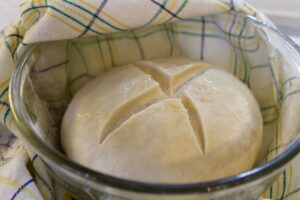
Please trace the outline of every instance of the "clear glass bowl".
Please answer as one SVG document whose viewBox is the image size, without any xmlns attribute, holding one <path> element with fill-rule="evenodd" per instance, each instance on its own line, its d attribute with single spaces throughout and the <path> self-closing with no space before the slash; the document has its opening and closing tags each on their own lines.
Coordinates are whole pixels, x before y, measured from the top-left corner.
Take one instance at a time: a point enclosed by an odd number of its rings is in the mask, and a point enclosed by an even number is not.
<svg viewBox="0 0 300 200">
<path fill-rule="evenodd" d="M 44 59 L 47 54 L 40 53 L 47 50 L 49 44 L 37 44 L 29 48 L 20 60 L 13 74 L 10 85 L 10 101 L 13 113 L 20 131 L 19 136 L 27 144 L 28 148 L 37 153 L 42 159 L 51 176 L 56 180 L 67 190 L 79 199 L 153 199 L 157 200 L 162 199 L 221 199 L 257 199 L 272 183 L 285 167 L 300 151 L 300 143 L 299 132 L 290 137 L 291 140 L 283 151 L 271 160 L 260 165 L 246 172 L 230 177 L 214 181 L 189 184 L 179 184 L 175 185 L 161 184 L 153 184 L 126 180 L 114 177 L 94 171 L 70 160 L 62 153 L 59 141 L 59 135 L 60 119 L 66 106 L 71 98 L 65 91 L 64 100 L 59 102 L 44 101 L 36 91 L 38 87 L 33 79 L 34 73 L 39 70 L 37 64 Z M 273 28 L 260 22 L 253 18 L 247 16 L 247 20 L 251 21 L 258 30 L 267 35 L 267 42 L 271 43 L 276 52 L 280 54 L 285 64 L 279 67 L 282 72 L 292 71 L 295 77 L 300 76 L 300 57 L 297 45 L 288 38 Z M 292 112 L 288 105 L 279 107 L 281 113 Z M 300 119 L 296 122 L 300 125 Z"/>
</svg>

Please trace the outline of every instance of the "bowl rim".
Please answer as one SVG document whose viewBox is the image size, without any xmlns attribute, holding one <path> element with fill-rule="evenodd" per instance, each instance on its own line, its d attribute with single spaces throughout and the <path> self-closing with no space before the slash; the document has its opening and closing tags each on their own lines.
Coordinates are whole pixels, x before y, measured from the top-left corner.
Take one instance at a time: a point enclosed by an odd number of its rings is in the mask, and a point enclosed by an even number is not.
<svg viewBox="0 0 300 200">
<path fill-rule="evenodd" d="M 37 44 L 28 46 L 26 51 L 18 62 L 10 80 L 9 91 L 9 100 L 14 118 L 21 133 L 21 138 L 25 140 L 30 146 L 35 151 L 41 156 L 42 160 L 48 161 L 62 167 L 67 171 L 73 173 L 76 178 L 81 179 L 87 183 L 92 184 L 92 187 L 99 187 L 100 184 L 127 191 L 154 194 L 158 193 L 173 194 L 202 193 L 218 191 L 248 183 L 267 176 L 274 172 L 274 173 L 278 172 L 300 152 L 300 137 L 297 138 L 288 148 L 275 158 L 261 165 L 240 174 L 212 181 L 195 183 L 175 184 L 169 184 L 151 183 L 120 178 L 109 175 L 90 169 L 70 160 L 60 152 L 52 148 L 39 137 L 36 134 L 25 121 L 26 121 L 26 117 L 22 114 L 25 110 L 19 102 L 21 102 L 21 91 L 20 84 L 22 73 L 25 68 L 25 64 L 30 54 L 39 46 Z M 300 47 L 287 36 L 280 32 L 275 28 L 264 23 L 251 16 L 246 16 L 256 23 L 264 26 L 274 31 L 289 44 L 299 52 Z"/>
</svg>

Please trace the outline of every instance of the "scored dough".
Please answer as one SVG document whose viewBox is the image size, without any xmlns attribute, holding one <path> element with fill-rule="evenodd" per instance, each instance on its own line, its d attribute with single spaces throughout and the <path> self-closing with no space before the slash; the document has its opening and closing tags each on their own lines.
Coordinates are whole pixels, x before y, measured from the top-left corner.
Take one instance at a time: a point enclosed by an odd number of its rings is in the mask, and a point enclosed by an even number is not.
<svg viewBox="0 0 300 200">
<path fill-rule="evenodd" d="M 202 72 L 211 65 L 205 63 L 197 62 L 187 58 L 178 57 L 180 58 L 164 59 L 158 59 L 150 61 L 142 61 L 136 64 L 137 66 L 145 72 L 151 75 L 155 80 L 159 82 L 162 89 L 169 95 L 173 95 L 175 91 L 187 81 L 187 80 L 196 75 L 200 72 Z"/>
<path fill-rule="evenodd" d="M 61 135 L 62 145 L 66 154 L 70 159 L 95 170 L 118 177 L 133 180 L 162 183 L 183 183 L 207 181 L 237 174 L 250 169 L 254 163 L 262 142 L 262 119 L 257 102 L 248 88 L 241 82 L 229 73 L 212 67 L 208 64 L 181 57 L 145 61 L 117 68 L 100 75 L 91 81 L 74 96 L 64 116 L 61 128 Z"/>
</svg>

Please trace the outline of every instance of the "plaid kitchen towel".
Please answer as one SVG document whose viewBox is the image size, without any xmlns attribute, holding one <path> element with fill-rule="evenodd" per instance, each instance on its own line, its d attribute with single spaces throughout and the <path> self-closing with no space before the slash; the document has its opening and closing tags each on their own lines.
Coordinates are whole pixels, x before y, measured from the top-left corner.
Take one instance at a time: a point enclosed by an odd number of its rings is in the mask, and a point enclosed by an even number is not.
<svg viewBox="0 0 300 200">
<path fill-rule="evenodd" d="M 273 45 L 274 39 L 271 34 L 259 29 L 245 15 L 251 15 L 273 27 L 271 22 L 263 15 L 250 6 L 239 0 L 142 0 L 138 1 L 130 0 L 23 0 L 20 4 L 20 17 L 0 33 L 0 118 L 4 126 L 11 130 L 14 134 L 1 132 L 0 139 L 0 199 L 71 199 L 47 173 L 42 161 L 38 155 L 29 153 L 17 137 L 19 131 L 14 121 L 8 99 L 9 81 L 17 62 L 31 44 L 42 42 L 48 42 L 47 48 L 42 48 L 40 53 L 45 55 L 43 60 L 38 61 L 36 71 L 32 78 L 37 94 L 45 101 L 58 101 L 66 89 L 73 95 L 85 83 L 96 75 L 113 67 L 145 59 L 180 55 L 184 55 L 211 63 L 232 73 L 247 84 L 252 90 L 260 105 L 264 120 L 264 140 L 271 145 L 265 145 L 261 152 L 261 160 L 270 160 L 284 150 L 298 132 L 300 109 L 300 87 L 299 83 L 300 77 L 296 77 L 292 71 L 282 71 L 279 65 L 290 65 L 286 58 L 290 55 L 284 55 Z M 300 199 L 300 158 L 299 156 L 285 168 L 282 174 L 268 190 L 263 194 L 262 199 L 288 199 L 293 200 Z M 286 113 L 280 113 L 280 109 L 286 109 Z"/>
</svg>

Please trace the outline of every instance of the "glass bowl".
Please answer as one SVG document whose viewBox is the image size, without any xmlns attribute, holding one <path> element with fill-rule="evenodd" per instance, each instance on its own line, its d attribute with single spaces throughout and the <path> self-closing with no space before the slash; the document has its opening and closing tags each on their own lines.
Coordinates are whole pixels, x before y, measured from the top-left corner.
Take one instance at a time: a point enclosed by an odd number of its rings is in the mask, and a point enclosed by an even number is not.
<svg viewBox="0 0 300 200">
<path fill-rule="evenodd" d="M 28 149 L 39 155 L 51 176 L 63 187 L 78 199 L 169 199 L 231 199 L 257 199 L 272 183 L 285 167 L 300 151 L 300 143 L 299 132 L 287 133 L 283 132 L 289 142 L 267 161 L 259 161 L 253 169 L 234 176 L 209 182 L 186 184 L 158 184 L 132 181 L 114 177 L 84 167 L 70 160 L 63 154 L 59 139 L 60 120 L 73 94 L 76 89 L 56 88 L 55 84 L 64 85 L 68 88 L 70 83 L 69 76 L 49 74 L 37 78 L 36 74 L 49 70 L 41 68 L 45 62 L 50 62 L 60 56 L 53 49 L 53 45 L 56 49 L 60 45 L 71 45 L 74 50 L 82 43 L 74 41 L 66 41 L 43 43 L 31 45 L 21 58 L 13 74 L 10 85 L 10 101 L 14 117 L 20 131 L 18 135 L 27 145 Z M 248 16 L 244 17 L 260 36 L 260 43 L 266 43 L 272 50 L 279 64 L 278 69 L 282 80 L 286 80 L 291 72 L 293 77 L 300 77 L 300 58 L 298 46 L 287 37 L 271 26 L 264 24 L 256 19 Z M 292 126 L 300 126 L 300 118 L 293 118 L 294 124 L 290 125 L 286 121 L 297 114 L 297 103 L 300 104 L 300 99 L 294 98 L 288 101 L 284 101 L 285 97 L 290 94 L 288 89 L 283 89 L 280 104 L 277 108 L 282 115 L 277 120 L 283 127 L 288 126 L 285 130 Z M 52 69 L 59 70 L 61 65 L 63 71 L 68 73 L 69 68 L 67 66 L 68 61 L 52 66 Z M 85 39 L 84 43 L 92 43 L 100 38 L 98 37 Z M 55 95 L 62 95 L 60 101 L 52 101 L 51 97 Z M 258 75 L 251 75 L 254 79 L 253 83 L 259 84 L 256 79 Z M 82 81 L 81 85 L 85 84 L 89 78 L 95 77 L 90 74 L 87 80 Z M 251 85 L 251 76 L 247 84 Z M 289 85 L 291 81 L 295 79 L 287 79 Z M 278 87 L 286 87 L 284 83 Z"/>
</svg>

